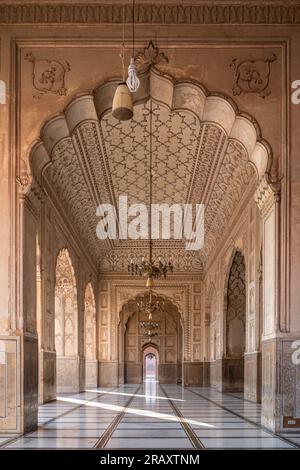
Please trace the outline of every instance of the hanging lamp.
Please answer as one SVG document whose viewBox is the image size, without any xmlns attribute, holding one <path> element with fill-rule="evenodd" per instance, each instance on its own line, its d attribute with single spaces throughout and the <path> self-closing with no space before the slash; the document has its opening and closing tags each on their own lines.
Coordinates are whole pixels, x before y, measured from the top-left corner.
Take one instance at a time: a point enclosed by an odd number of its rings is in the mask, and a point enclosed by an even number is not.
<svg viewBox="0 0 300 470">
<path fill-rule="evenodd" d="M 126 83 L 125 78 L 125 36 L 124 31 L 125 27 L 124 12 L 124 4 L 123 6 L 123 38 L 120 55 L 122 64 L 122 82 L 119 83 L 115 92 L 112 107 L 112 115 L 120 121 L 126 121 L 131 119 L 133 115 L 133 100 L 132 95 Z"/>
<path fill-rule="evenodd" d="M 120 83 L 119 83 L 114 96 L 112 108 L 112 115 L 120 121 L 126 121 L 131 119 L 133 115 L 133 101 L 132 96 L 129 90 L 125 81 Z"/>
<path fill-rule="evenodd" d="M 153 131 L 153 111 L 152 98 L 150 98 L 149 121 L 150 121 L 149 126 L 149 208 L 150 214 L 148 231 L 149 235 L 149 255 L 148 260 L 142 257 L 141 261 L 135 261 L 131 259 L 128 265 L 128 274 L 135 276 L 146 277 L 146 287 L 151 290 L 154 284 L 154 279 L 166 278 L 168 273 L 173 273 L 174 268 L 171 260 L 165 260 L 159 256 L 157 261 L 153 259 L 152 221 L 152 199 L 153 183 L 152 185 L 153 173 L 152 163 L 153 155 L 152 143 Z"/>
<path fill-rule="evenodd" d="M 140 81 L 137 74 L 137 69 L 135 63 L 135 0 L 133 0 L 132 7 L 132 53 L 130 61 L 130 64 L 128 68 L 128 77 L 126 82 L 128 87 L 128 88 L 132 93 L 137 91 L 139 87 L 140 83 Z"/>
</svg>

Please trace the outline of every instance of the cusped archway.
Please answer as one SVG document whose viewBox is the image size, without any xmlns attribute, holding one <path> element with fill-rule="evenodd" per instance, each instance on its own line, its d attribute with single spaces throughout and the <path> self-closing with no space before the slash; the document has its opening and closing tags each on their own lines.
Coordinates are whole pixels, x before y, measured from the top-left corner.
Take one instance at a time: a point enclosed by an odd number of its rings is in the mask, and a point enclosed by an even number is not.
<svg viewBox="0 0 300 470">
<path fill-rule="evenodd" d="M 93 287 L 90 281 L 86 286 L 85 290 L 84 301 L 84 345 L 85 367 L 85 384 L 86 388 L 90 388 L 97 387 L 97 378 L 98 368 L 97 355 L 96 332 L 96 305 Z"/>
<path fill-rule="evenodd" d="M 143 370 L 142 374 L 143 378 L 143 381 L 157 381 L 158 379 L 159 354 L 159 350 L 157 345 L 149 342 L 149 343 L 144 344 L 142 352 L 142 364 Z"/>
<path fill-rule="evenodd" d="M 73 265 L 68 251 L 65 247 L 59 253 L 56 260 L 55 279 L 55 339 L 56 361 L 56 384 L 58 393 L 72 392 L 79 389 L 79 374 L 78 369 L 79 365 L 78 358 L 78 312 L 77 285 Z"/>
<path fill-rule="evenodd" d="M 260 129 L 255 119 L 239 110 L 230 97 L 216 93 L 209 93 L 200 83 L 193 81 L 176 81 L 153 68 L 141 75 L 141 85 L 135 96 L 134 117 L 130 122 L 116 122 L 111 113 L 112 100 L 118 82 L 114 80 L 99 85 L 92 93 L 75 97 L 62 113 L 47 121 L 41 129 L 39 139 L 32 147 L 30 158 L 33 177 L 47 188 L 48 193 L 59 199 L 92 256 L 100 263 L 102 271 L 126 271 L 129 254 L 133 251 L 138 255 L 146 255 L 147 244 L 142 242 L 137 245 L 134 241 L 125 244 L 118 240 L 100 243 L 96 235 L 97 220 L 95 210 L 102 200 L 117 205 L 119 195 L 127 194 L 130 202 L 148 202 L 147 163 L 149 132 L 149 99 L 153 102 L 154 123 L 153 140 L 155 158 L 154 163 L 154 191 L 156 202 L 204 203 L 206 207 L 205 220 L 205 246 L 200 255 L 186 252 L 182 241 L 171 240 L 160 243 L 160 251 L 173 256 L 176 271 L 200 271 L 211 255 L 220 236 L 241 200 L 260 179 L 268 180 L 272 159 L 270 147 L 262 137 Z"/>
<path fill-rule="evenodd" d="M 157 351 L 157 377 L 159 382 L 164 383 L 182 383 L 183 345 L 183 338 L 180 312 L 175 304 L 157 293 L 157 299 L 162 307 L 153 313 L 153 321 L 159 323 L 158 334 L 151 339 L 151 344 Z M 146 294 L 142 292 L 136 296 L 128 300 L 123 306 L 120 313 L 120 320 L 118 328 L 119 348 L 119 371 L 122 371 L 119 380 L 126 383 L 141 383 L 143 379 L 144 353 L 145 346 L 149 346 L 149 338 L 144 333 L 141 322 L 147 320 L 147 314 L 138 307 L 138 300 Z"/>
</svg>

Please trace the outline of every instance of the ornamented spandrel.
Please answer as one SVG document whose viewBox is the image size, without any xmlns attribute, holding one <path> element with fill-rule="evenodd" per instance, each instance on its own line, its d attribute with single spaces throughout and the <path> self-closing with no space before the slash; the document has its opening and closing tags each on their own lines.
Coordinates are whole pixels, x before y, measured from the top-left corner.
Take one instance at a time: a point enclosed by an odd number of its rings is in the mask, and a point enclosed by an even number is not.
<svg viewBox="0 0 300 470">
<path fill-rule="evenodd" d="M 25 59 L 31 63 L 32 63 L 32 84 L 34 88 L 38 93 L 33 95 L 35 98 L 39 98 L 43 94 L 51 93 L 61 95 L 67 95 L 67 90 L 65 84 L 65 74 L 71 70 L 70 65 L 67 61 L 63 62 L 49 59 L 36 59 L 32 52 L 26 54 Z"/>
<path fill-rule="evenodd" d="M 270 78 L 271 68 L 270 64 L 277 59 L 276 53 L 272 53 L 265 59 L 237 61 L 239 59 L 233 59 L 230 66 L 234 71 L 234 81 L 233 94 L 236 95 L 252 93 L 257 94 L 263 98 L 267 97 L 271 92 L 269 85 L 270 85 Z"/>
</svg>

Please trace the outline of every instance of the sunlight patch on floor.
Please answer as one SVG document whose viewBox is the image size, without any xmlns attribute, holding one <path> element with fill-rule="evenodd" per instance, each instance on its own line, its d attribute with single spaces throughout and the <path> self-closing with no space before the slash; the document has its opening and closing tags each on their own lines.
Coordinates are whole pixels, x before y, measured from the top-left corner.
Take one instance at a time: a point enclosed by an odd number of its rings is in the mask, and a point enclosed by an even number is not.
<svg viewBox="0 0 300 470">
<path fill-rule="evenodd" d="M 68 403 L 72 403 L 86 406 L 90 407 L 94 407 L 118 412 L 124 412 L 126 409 L 126 413 L 144 417 L 149 417 L 163 420 L 181 422 L 177 417 L 167 414 L 161 413 L 145 410 L 140 409 L 128 408 L 117 405 L 98 403 L 78 399 L 61 397 L 57 397 L 57 400 L 62 401 Z M 214 428 L 214 426 L 209 424 L 189 419 L 184 420 L 189 424 L 210 428 Z"/>
</svg>

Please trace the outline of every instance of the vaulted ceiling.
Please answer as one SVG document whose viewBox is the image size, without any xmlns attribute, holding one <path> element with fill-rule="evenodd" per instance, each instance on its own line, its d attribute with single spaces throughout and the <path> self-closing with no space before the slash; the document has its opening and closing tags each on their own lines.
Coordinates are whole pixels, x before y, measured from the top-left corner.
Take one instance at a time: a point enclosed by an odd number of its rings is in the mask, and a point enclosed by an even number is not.
<svg viewBox="0 0 300 470">
<path fill-rule="evenodd" d="M 153 201 L 160 203 L 205 203 L 205 247 L 199 251 L 186 251 L 184 241 L 175 240 L 154 242 L 154 253 L 171 257 L 177 271 L 200 271 L 209 258 L 247 189 L 257 177 L 262 175 L 267 167 L 268 149 L 260 137 L 258 126 L 249 116 L 239 114 L 233 103 L 221 96 L 210 95 L 198 84 L 185 82 L 174 84 L 171 79 L 161 75 L 157 70 L 152 69 L 143 75 L 141 91 L 136 94 L 133 120 L 119 123 L 111 114 L 111 102 L 117 82 L 109 82 L 97 88 L 93 94 L 77 97 L 66 109 L 64 113 L 50 120 L 43 128 L 40 141 L 32 150 L 31 165 L 40 171 L 43 182 L 71 221 L 93 259 L 98 260 L 100 271 L 125 271 L 129 258 L 147 254 L 148 242 L 143 240 L 124 240 L 100 241 L 96 235 L 96 227 L 99 220 L 96 216 L 96 208 L 101 203 L 112 203 L 117 205 L 119 195 L 127 195 L 130 203 L 147 203 L 149 198 L 149 106 L 152 99 L 153 111 Z"/>
</svg>

